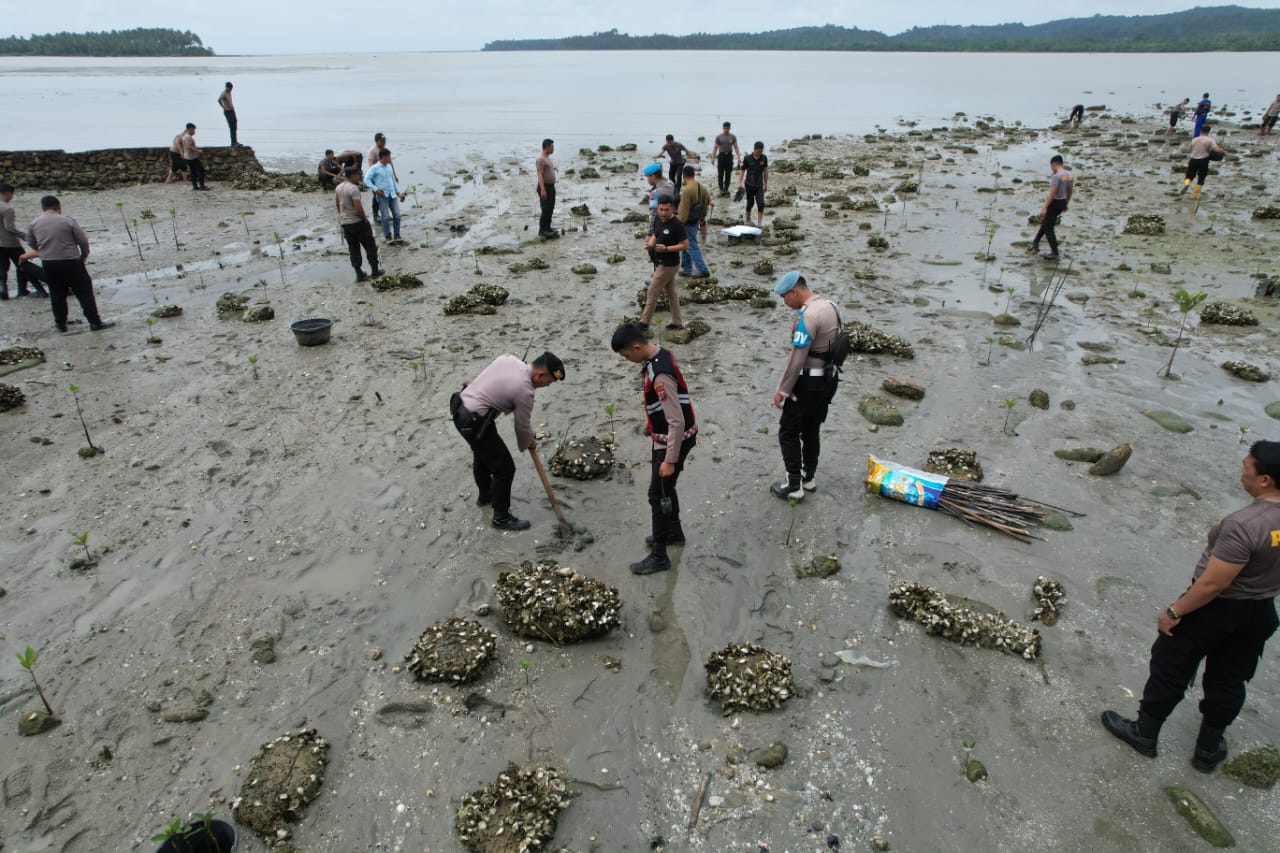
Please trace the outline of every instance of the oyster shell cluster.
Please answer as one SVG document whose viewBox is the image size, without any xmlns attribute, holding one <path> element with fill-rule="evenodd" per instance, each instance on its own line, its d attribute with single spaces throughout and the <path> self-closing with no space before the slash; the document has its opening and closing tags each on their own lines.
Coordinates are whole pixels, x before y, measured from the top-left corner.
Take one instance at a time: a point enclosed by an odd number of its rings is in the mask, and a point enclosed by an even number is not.
<svg viewBox="0 0 1280 853">
<path fill-rule="evenodd" d="M 680 344 L 686 344 L 698 337 L 707 334 L 711 329 L 710 324 L 700 319 L 694 319 L 684 322 L 684 329 L 669 331 L 666 337 L 669 342 Z"/>
<path fill-rule="evenodd" d="M 1036 602 L 1036 606 L 1030 618 L 1034 621 L 1039 621 L 1048 626 L 1056 624 L 1059 614 L 1066 599 L 1065 589 L 1060 582 L 1050 577 L 1038 576 L 1033 587 L 1032 594 Z"/>
<path fill-rule="evenodd" d="M 569 439 L 558 448 L 549 463 L 550 473 L 566 478 L 580 480 L 590 480 L 604 476 L 612 470 L 615 458 L 615 446 L 612 439 L 591 436 L 584 439 Z"/>
<path fill-rule="evenodd" d="M 232 804 L 232 810 L 238 823 L 258 833 L 270 845 L 284 845 L 291 834 L 286 825 L 301 820 L 304 809 L 319 795 L 327 763 L 328 743 L 312 729 L 303 729 L 296 732 L 283 735 L 262 746 L 250 763 L 245 781 Z"/>
<path fill-rule="evenodd" d="M 976 452 L 954 448 L 930 451 L 923 469 L 927 472 L 943 475 L 950 478 L 976 482 L 982 482 L 984 475 L 982 467 L 977 460 Z"/>
<path fill-rule="evenodd" d="M 34 347 L 13 347 L 0 350 L 0 366 L 19 364 L 27 360 L 45 361 L 44 351 Z"/>
<path fill-rule="evenodd" d="M 509 265 L 508 270 L 515 275 L 534 270 L 544 270 L 549 269 L 549 264 L 544 259 L 535 257 L 525 262 L 521 262 Z M 647 216 L 643 220 L 647 222 Z"/>
<path fill-rule="evenodd" d="M 1246 326 L 1254 326 L 1259 325 L 1259 321 L 1255 315 L 1246 308 L 1222 302 L 1208 302 L 1200 308 L 1200 319 L 1202 323 L 1221 325 Z"/>
<path fill-rule="evenodd" d="M 601 636 L 618 626 L 621 605 L 618 590 L 568 568 L 559 567 L 553 562 L 534 564 L 525 560 L 519 570 L 500 573 L 496 586 L 496 593 L 504 622 L 517 634 L 564 644 Z"/>
<path fill-rule="evenodd" d="M 25 401 L 25 397 L 22 391 L 15 386 L 3 383 L 0 383 L 0 412 L 7 411 L 22 405 Z"/>
<path fill-rule="evenodd" d="M 245 322 L 262 322 L 274 319 L 275 315 L 273 307 L 267 304 L 259 304 L 246 309 L 241 316 L 241 320 Z"/>
<path fill-rule="evenodd" d="M 444 304 L 443 313 L 447 315 L 454 315 L 466 313 L 483 314 L 496 314 L 496 307 L 505 303 L 509 296 L 509 291 L 505 288 L 498 285 L 484 283 L 480 283 L 473 286 L 467 293 L 458 295 L 451 298 Z"/>
<path fill-rule="evenodd" d="M 223 294 L 216 300 L 216 310 L 219 318 L 226 319 L 242 314 L 249 302 L 249 295 L 228 292 Z"/>
<path fill-rule="evenodd" d="M 996 649 L 1031 660 L 1039 656 L 1041 641 L 1038 631 L 1020 625 L 1007 619 L 1001 614 L 980 613 L 970 608 L 955 604 L 939 591 L 926 585 L 900 581 L 891 588 L 889 598 L 890 609 L 899 617 L 913 619 L 924 626 L 927 633 L 942 636 L 958 643 Z"/>
<path fill-rule="evenodd" d="M 1165 221 L 1163 217 L 1158 215 L 1136 214 L 1128 217 L 1123 233 L 1138 235 L 1160 235 L 1165 233 Z"/>
<path fill-rule="evenodd" d="M 183 314 L 183 307 L 172 304 L 167 304 L 157 308 L 151 312 L 151 316 L 155 318 L 169 318 L 179 316 Z"/>
<path fill-rule="evenodd" d="M 1230 360 L 1220 364 L 1223 369 L 1240 379 L 1252 382 L 1268 382 L 1271 375 L 1264 369 L 1256 365 L 1240 360 Z"/>
<path fill-rule="evenodd" d="M 494 657 L 496 642 L 495 636 L 477 621 L 451 617 L 426 628 L 406 659 L 407 668 L 419 679 L 425 681 L 469 682 L 478 676 Z"/>
<path fill-rule="evenodd" d="M 851 336 L 851 352 L 878 354 L 889 354 L 908 359 L 914 359 L 914 347 L 902 338 L 885 332 L 858 321 L 850 321 L 843 324 L 843 330 Z"/>
<path fill-rule="evenodd" d="M 774 274 L 774 265 L 770 259 L 766 258 L 758 261 L 753 265 L 753 270 L 756 274 L 769 276 Z"/>
<path fill-rule="evenodd" d="M 711 304 L 729 301 L 748 301 L 754 304 L 765 299 L 771 305 L 777 304 L 770 291 L 764 288 L 742 285 L 720 286 L 715 276 L 703 279 L 687 279 L 683 285 L 684 292 L 681 296 L 682 303 Z M 646 304 L 648 287 L 637 290 L 636 303 L 642 307 Z M 660 295 L 657 305 L 657 310 L 669 310 L 669 306 L 664 296 Z"/>
<path fill-rule="evenodd" d="M 491 785 L 473 792 L 464 798 L 456 813 L 455 830 L 462 845 L 473 853 L 521 853 L 544 850 L 554 836 L 559 814 L 571 803 L 566 781 L 560 770 L 548 767 L 523 768 L 512 763 Z"/>
<path fill-rule="evenodd" d="M 1252 218 L 1257 219 L 1280 219 L 1280 206 L 1272 205 L 1266 205 L 1256 208 L 1252 212 Z"/>
<path fill-rule="evenodd" d="M 370 279 L 369 283 L 373 290 L 380 292 L 402 289 L 412 289 L 424 286 L 423 282 L 415 276 L 404 273 L 394 273 L 380 276 Z"/>
<path fill-rule="evenodd" d="M 706 694 L 709 699 L 720 701 L 724 714 L 742 710 L 762 711 L 777 708 L 795 693 L 790 660 L 784 656 L 752 643 L 731 643 L 708 657 L 705 667 L 707 673 Z"/>
</svg>

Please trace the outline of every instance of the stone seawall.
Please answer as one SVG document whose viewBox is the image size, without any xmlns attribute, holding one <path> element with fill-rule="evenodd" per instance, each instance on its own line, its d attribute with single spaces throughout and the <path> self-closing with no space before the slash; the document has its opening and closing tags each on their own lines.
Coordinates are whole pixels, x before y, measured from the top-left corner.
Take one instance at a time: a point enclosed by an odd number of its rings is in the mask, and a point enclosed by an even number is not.
<svg viewBox="0 0 1280 853">
<path fill-rule="evenodd" d="M 41 193 L 62 190 L 98 190 L 127 185 L 162 182 L 169 170 L 168 148 L 122 148 L 70 153 L 60 150 L 0 152 L 0 181 L 9 183 L 22 190 Z M 204 147 L 202 159 L 209 181 L 230 181 L 250 174 L 263 175 L 264 171 L 252 148 Z"/>
</svg>

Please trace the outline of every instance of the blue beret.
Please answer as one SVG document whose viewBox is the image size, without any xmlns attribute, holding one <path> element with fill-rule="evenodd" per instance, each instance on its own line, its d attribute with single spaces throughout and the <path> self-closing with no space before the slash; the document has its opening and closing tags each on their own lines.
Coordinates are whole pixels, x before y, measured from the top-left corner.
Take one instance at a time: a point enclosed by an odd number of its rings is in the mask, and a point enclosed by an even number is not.
<svg viewBox="0 0 1280 853">
<path fill-rule="evenodd" d="M 774 288 L 774 293 L 781 296 L 791 291 L 801 279 L 801 274 L 797 271 L 790 271 L 780 278 Z"/>
<path fill-rule="evenodd" d="M 661 165 L 657 163 L 652 163 L 643 168 L 643 173 L 645 176 L 649 176 L 660 173 L 662 169 Z"/>
</svg>

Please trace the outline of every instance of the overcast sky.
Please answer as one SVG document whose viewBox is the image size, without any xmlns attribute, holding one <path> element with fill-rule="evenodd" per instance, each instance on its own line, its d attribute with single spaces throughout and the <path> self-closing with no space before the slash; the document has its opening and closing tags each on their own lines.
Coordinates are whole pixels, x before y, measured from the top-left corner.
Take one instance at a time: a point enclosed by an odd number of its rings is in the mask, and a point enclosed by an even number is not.
<svg viewBox="0 0 1280 853">
<path fill-rule="evenodd" d="M 631 34 L 753 31 L 828 24 L 898 33 L 913 26 L 991 24 L 1013 22 L 1032 24 L 1056 19 L 1100 14 L 1141 15 L 1180 11 L 1196 4 L 1190 0 L 1063 0 L 1045 5 L 1011 0 L 973 0 L 953 6 L 931 0 L 701 0 L 689 3 L 640 4 L 590 0 L 476 0 L 379 3 L 327 0 L 217 0 L 195 3 L 162 3 L 134 0 L 62 0 L 57 5 L 56 24 L 27 31 L 28 22 L 44 15 L 8 15 L 8 23 L 21 35 L 57 30 L 90 31 L 160 26 L 193 31 L 220 55 L 243 54 L 479 50 L 488 40 L 557 37 L 614 29 Z M 1246 2 L 1241 4 L 1254 8 L 1276 8 L 1280 0 Z"/>
</svg>

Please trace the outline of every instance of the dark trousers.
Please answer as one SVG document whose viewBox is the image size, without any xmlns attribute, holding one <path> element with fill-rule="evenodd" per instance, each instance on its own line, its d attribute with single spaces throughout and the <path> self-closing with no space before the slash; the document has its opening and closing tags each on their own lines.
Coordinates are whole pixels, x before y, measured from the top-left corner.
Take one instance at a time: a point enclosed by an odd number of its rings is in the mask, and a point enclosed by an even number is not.
<svg viewBox="0 0 1280 853">
<path fill-rule="evenodd" d="M 203 189 L 205 186 L 205 170 L 200 158 L 194 158 L 186 161 L 189 168 L 190 178 L 193 189 Z"/>
<path fill-rule="evenodd" d="M 555 205 L 556 197 L 555 185 L 553 184 L 544 184 L 546 194 L 545 199 L 542 195 L 541 191 L 537 191 L 540 205 L 539 233 L 546 232 L 551 230 L 552 217 Z"/>
<path fill-rule="evenodd" d="M 683 173 L 684 161 L 677 162 L 673 161 L 669 167 L 669 178 L 677 188 L 677 194 L 683 184 Z"/>
<path fill-rule="evenodd" d="M 74 294 L 86 319 L 92 326 L 101 323 L 92 286 L 92 281 L 83 262 L 77 258 L 68 260 L 44 260 L 43 267 L 50 294 L 50 304 L 55 321 L 59 329 L 65 330 L 68 316 L 67 299 L 69 292 Z"/>
<path fill-rule="evenodd" d="M 1033 245 L 1037 245 L 1042 238 L 1047 239 L 1052 254 L 1058 254 L 1058 242 L 1055 229 L 1059 217 L 1067 208 L 1068 201 L 1056 199 L 1050 203 L 1048 211 L 1043 218 L 1039 229 L 1033 241 Z"/>
<path fill-rule="evenodd" d="M 1203 185 L 1206 178 L 1209 172 L 1209 166 L 1210 160 L 1206 158 L 1189 159 L 1185 175 L 1185 179 L 1189 181 L 1195 178 L 1198 185 Z"/>
<path fill-rule="evenodd" d="M 732 154 L 726 153 L 722 153 L 717 155 L 717 169 L 718 185 L 719 189 L 722 194 L 727 194 L 729 190 L 733 171 L 734 162 Z"/>
<path fill-rule="evenodd" d="M 0 247 L 0 288 L 4 288 L 4 297 L 7 298 L 7 282 L 9 268 L 11 264 L 15 267 L 15 273 L 18 296 L 24 295 L 27 291 L 27 280 L 19 259 L 24 250 L 20 247 Z"/>
<path fill-rule="evenodd" d="M 754 204 L 762 215 L 765 208 L 765 191 L 763 185 L 754 186 L 745 184 L 746 196 L 746 215 L 748 219 Z"/>
<path fill-rule="evenodd" d="M 502 518 L 510 513 L 511 490 L 515 472 L 515 464 L 492 419 L 485 424 L 486 417 L 475 415 L 463 407 L 459 407 L 453 418 L 455 427 L 467 442 L 473 452 L 473 476 L 480 500 L 492 502 L 494 518 Z"/>
<path fill-rule="evenodd" d="M 820 428 L 827 416 L 831 395 L 827 388 L 827 378 L 801 375 L 797 381 L 793 394 L 795 399 L 789 398 L 785 400 L 780 419 L 778 435 L 781 452 L 789 481 L 800 483 L 803 470 L 806 479 L 813 479 L 817 470 L 820 452 Z"/>
<path fill-rule="evenodd" d="M 355 223 L 349 223 L 341 225 L 344 237 L 348 245 L 351 264 L 358 274 L 362 271 L 361 247 L 368 258 L 372 270 L 378 270 L 378 255 L 376 243 L 370 223 L 366 219 Z"/>
<path fill-rule="evenodd" d="M 234 110 L 224 110 L 224 116 L 229 127 L 231 144 L 234 148 L 238 143 L 237 136 L 238 123 L 236 114 Z"/>
<path fill-rule="evenodd" d="M 1226 729 L 1241 710 L 1246 697 L 1245 683 L 1253 677 L 1267 639 L 1276 631 L 1278 622 L 1273 600 L 1235 600 L 1219 598 L 1182 618 L 1170 636 L 1159 634 L 1152 648 L 1149 678 L 1145 685 L 1140 707 L 1143 712 L 1157 720 L 1164 721 L 1182 699 L 1202 660 L 1206 663 L 1202 683 L 1204 695 L 1199 707 L 1205 724 L 1214 729 Z"/>
<path fill-rule="evenodd" d="M 652 533 L 655 544 L 667 545 L 671 529 L 680 529 L 679 503 L 677 488 L 678 481 L 688 455 L 696 443 L 696 435 L 683 441 L 673 475 L 664 479 L 660 475 L 660 465 L 666 458 L 666 447 L 653 447 L 651 459 L 651 479 L 648 491 L 648 500 L 651 508 L 652 522 Z M 671 507 L 670 514 L 663 512 L 662 503 L 664 496 L 670 500 Z"/>
</svg>

